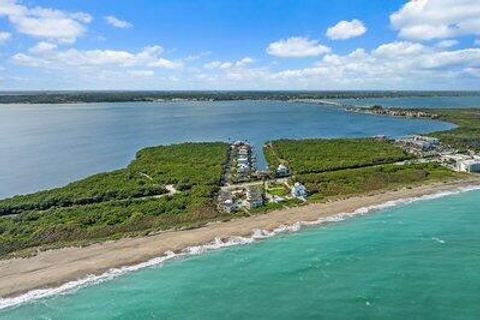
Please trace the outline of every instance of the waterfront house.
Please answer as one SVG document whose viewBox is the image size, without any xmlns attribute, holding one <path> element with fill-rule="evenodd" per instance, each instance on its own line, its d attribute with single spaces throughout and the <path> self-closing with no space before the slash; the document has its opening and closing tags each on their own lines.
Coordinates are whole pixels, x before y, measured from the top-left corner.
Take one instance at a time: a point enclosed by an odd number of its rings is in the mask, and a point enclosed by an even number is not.
<svg viewBox="0 0 480 320">
<path fill-rule="evenodd" d="M 219 192 L 218 201 L 218 205 L 219 211 L 230 213 L 236 209 L 232 193 L 228 191 L 223 191 L 223 190 Z"/>
<path fill-rule="evenodd" d="M 285 165 L 281 164 L 280 164 L 277 169 L 276 171 L 277 175 L 277 176 L 284 177 L 282 176 L 287 176 L 289 174 L 289 170 L 288 169 Z"/>
<path fill-rule="evenodd" d="M 435 149 L 439 147 L 440 143 L 439 139 L 432 137 L 423 136 L 417 135 L 410 135 L 412 136 L 407 136 L 396 141 L 405 148 L 421 151 L 430 151 Z"/>
<path fill-rule="evenodd" d="M 248 157 L 241 156 L 237 158 L 237 163 L 239 164 L 243 164 L 248 165 L 249 163 L 249 161 Z"/>
<path fill-rule="evenodd" d="M 248 148 L 244 147 L 242 147 L 238 149 L 238 154 L 241 155 L 246 156 L 250 153 L 249 152 Z"/>
<path fill-rule="evenodd" d="M 480 158 L 476 156 L 472 156 L 464 154 L 447 154 L 442 156 L 442 164 L 456 171 L 461 172 L 480 173 Z"/>
<path fill-rule="evenodd" d="M 473 159 L 469 159 L 467 160 L 459 161 L 457 164 L 458 171 L 465 172 L 475 173 L 479 173 L 480 171 L 480 160 Z"/>
<path fill-rule="evenodd" d="M 249 209 L 257 208 L 262 206 L 264 202 L 263 199 L 262 193 L 260 189 L 254 186 L 248 186 L 246 192 L 246 207 Z"/>
<path fill-rule="evenodd" d="M 303 199 L 307 196 L 307 191 L 304 185 L 298 182 L 297 181 L 291 189 L 291 195 L 296 198 Z"/>
</svg>

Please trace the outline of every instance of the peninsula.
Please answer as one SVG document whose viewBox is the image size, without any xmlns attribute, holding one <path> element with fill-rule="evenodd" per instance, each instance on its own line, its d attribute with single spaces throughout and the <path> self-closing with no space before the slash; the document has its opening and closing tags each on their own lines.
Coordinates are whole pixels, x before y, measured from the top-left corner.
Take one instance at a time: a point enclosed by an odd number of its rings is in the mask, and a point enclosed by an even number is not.
<svg viewBox="0 0 480 320">
<path fill-rule="evenodd" d="M 262 171 L 256 170 L 254 149 L 247 143 L 240 141 L 230 144 L 222 142 L 187 143 L 141 149 L 126 168 L 94 175 L 59 188 L 9 198 L 0 201 L 0 288 L 0 297 L 17 295 L 32 289 L 54 286 L 92 273 L 99 274 L 111 268 L 134 264 L 162 255 L 169 250 L 178 252 L 187 247 L 207 243 L 216 237 L 247 236 L 255 229 L 272 230 L 280 225 L 314 220 L 392 201 L 480 184 L 480 177 L 445 160 L 445 155 L 475 157 L 480 148 L 478 137 L 480 111 L 473 110 L 434 110 L 440 119 L 455 123 L 459 126 L 451 131 L 432 133 L 433 137 L 423 141 L 377 137 L 358 139 L 336 139 L 280 140 L 267 142 L 263 149 L 270 168 Z"/>
</svg>

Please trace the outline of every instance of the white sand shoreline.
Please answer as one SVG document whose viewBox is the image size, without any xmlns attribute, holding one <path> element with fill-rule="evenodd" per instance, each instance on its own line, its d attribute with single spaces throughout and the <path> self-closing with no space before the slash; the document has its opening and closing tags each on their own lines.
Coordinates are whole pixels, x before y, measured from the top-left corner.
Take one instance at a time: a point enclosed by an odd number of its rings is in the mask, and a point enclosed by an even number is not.
<svg viewBox="0 0 480 320">
<path fill-rule="evenodd" d="M 128 238 L 96 244 L 81 248 L 75 247 L 46 251 L 32 257 L 12 259 L 0 261 L 0 297 L 0 309 L 69 291 L 79 287 L 109 280 L 122 274 L 162 263 L 176 257 L 191 255 L 234 245 L 246 244 L 284 232 L 297 231 L 304 226 L 315 225 L 344 219 L 356 215 L 408 203 L 436 198 L 480 188 L 480 179 L 476 177 L 468 180 L 448 183 L 436 183 L 413 188 L 385 192 L 374 195 L 357 196 L 329 203 L 312 204 L 302 207 L 276 211 L 266 214 L 223 222 L 212 223 L 204 227 L 182 231 L 169 231 L 148 237 Z"/>
</svg>

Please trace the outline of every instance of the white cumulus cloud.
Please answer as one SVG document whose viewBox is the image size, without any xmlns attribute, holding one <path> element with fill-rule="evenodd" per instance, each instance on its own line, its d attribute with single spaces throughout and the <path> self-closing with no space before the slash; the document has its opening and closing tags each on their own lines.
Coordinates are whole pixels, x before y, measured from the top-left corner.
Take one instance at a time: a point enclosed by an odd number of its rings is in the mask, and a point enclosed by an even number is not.
<svg viewBox="0 0 480 320">
<path fill-rule="evenodd" d="M 150 77 L 155 75 L 155 72 L 152 70 L 132 70 L 128 71 L 128 74 L 135 77 Z"/>
<path fill-rule="evenodd" d="M 390 20 L 393 27 L 399 31 L 399 36 L 406 39 L 421 41 L 426 40 L 450 38 L 465 35 L 480 35 L 480 0 L 411 0 L 390 16 Z"/>
<path fill-rule="evenodd" d="M 57 45 L 47 42 L 42 41 L 38 43 L 33 47 L 29 49 L 29 52 L 34 53 L 44 53 L 53 50 L 57 48 Z"/>
<path fill-rule="evenodd" d="M 110 25 L 114 27 L 124 29 L 131 28 L 132 26 L 132 24 L 127 21 L 123 20 L 120 19 L 114 16 L 106 16 L 105 19 L 106 22 Z"/>
<path fill-rule="evenodd" d="M 305 37 L 291 37 L 289 38 L 280 40 L 269 44 L 266 50 L 268 54 L 278 57 L 287 58 L 291 58 L 312 57 L 322 55 L 330 52 L 331 50 L 329 47 L 322 45 L 316 40 L 311 40 Z"/>
<path fill-rule="evenodd" d="M 224 69 L 239 68 L 244 67 L 254 62 L 255 61 L 251 58 L 249 57 L 245 57 L 237 61 L 232 62 L 212 61 L 205 64 L 204 63 L 204 68 L 207 69 Z"/>
<path fill-rule="evenodd" d="M 86 29 L 85 25 L 91 22 L 92 18 L 89 14 L 81 12 L 66 12 L 54 9 L 39 7 L 29 7 L 20 4 L 15 0 L 0 0 L 0 16 L 6 16 L 11 24 L 15 27 L 16 31 L 33 37 L 44 38 L 56 41 L 72 43 L 79 37 L 85 33 Z"/>
<path fill-rule="evenodd" d="M 6 32 L 0 31 L 0 43 L 2 43 L 8 40 L 9 38 L 10 40 L 11 34 L 8 32 Z"/>
<path fill-rule="evenodd" d="M 310 85 L 317 83 L 329 83 L 332 87 L 367 88 L 430 88 L 434 87 L 443 88 L 450 88 L 459 81 L 467 81 L 468 77 L 478 77 L 475 81 L 479 82 L 480 54 L 480 48 L 471 48 L 459 50 L 448 50 L 425 46 L 417 43 L 402 41 L 383 44 L 369 52 L 363 49 L 357 49 L 346 55 L 328 54 L 313 66 L 299 69 L 288 69 L 272 74 L 272 79 L 285 82 L 293 81 Z"/>
<path fill-rule="evenodd" d="M 57 47 L 49 43 L 41 42 L 29 50 L 29 54 L 23 53 L 17 53 L 12 58 L 13 62 L 20 65 L 36 67 L 53 68 L 60 69 L 66 67 L 82 67 L 102 66 L 125 67 L 140 66 L 153 68 L 176 69 L 181 67 L 183 63 L 166 59 L 161 56 L 164 50 L 161 46 L 153 46 L 145 47 L 142 51 L 135 53 L 119 50 L 80 50 L 72 48 L 65 50 L 57 50 Z"/>
<path fill-rule="evenodd" d="M 348 21 L 344 20 L 339 22 L 335 25 L 327 29 L 326 36 L 333 40 L 344 40 L 363 35 L 367 30 L 363 22 L 357 19 L 352 19 L 354 20 Z"/>
<path fill-rule="evenodd" d="M 450 39 L 452 40 L 445 40 L 439 41 L 436 45 L 437 47 L 442 48 L 449 48 L 451 47 L 456 46 L 460 43 L 456 40 Z"/>
</svg>

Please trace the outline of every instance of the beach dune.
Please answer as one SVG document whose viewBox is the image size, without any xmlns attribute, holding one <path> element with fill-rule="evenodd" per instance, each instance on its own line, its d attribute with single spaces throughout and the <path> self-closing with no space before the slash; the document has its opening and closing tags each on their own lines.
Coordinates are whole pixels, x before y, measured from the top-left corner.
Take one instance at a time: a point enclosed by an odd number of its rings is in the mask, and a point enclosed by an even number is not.
<svg viewBox="0 0 480 320">
<path fill-rule="evenodd" d="M 178 252 L 188 247 L 209 243 L 217 237 L 250 236 L 255 229 L 272 230 L 282 225 L 291 225 L 300 221 L 313 221 L 343 213 L 353 212 L 361 208 L 375 206 L 391 201 L 422 196 L 460 189 L 470 186 L 480 185 L 480 177 L 475 177 L 470 179 L 454 182 L 432 184 L 411 188 L 406 188 L 379 193 L 352 197 L 347 199 L 324 203 L 310 204 L 305 206 L 275 211 L 269 213 L 223 222 L 217 222 L 195 229 L 180 231 L 166 231 L 147 237 L 127 238 L 95 244 L 84 247 L 72 247 L 41 252 L 34 256 L 26 258 L 17 258 L 0 261 L 0 297 L 14 297 L 35 289 L 56 287 L 72 280 L 80 279 L 92 274 L 99 275 L 113 268 L 135 265 L 163 255 L 169 251 Z"/>
</svg>

